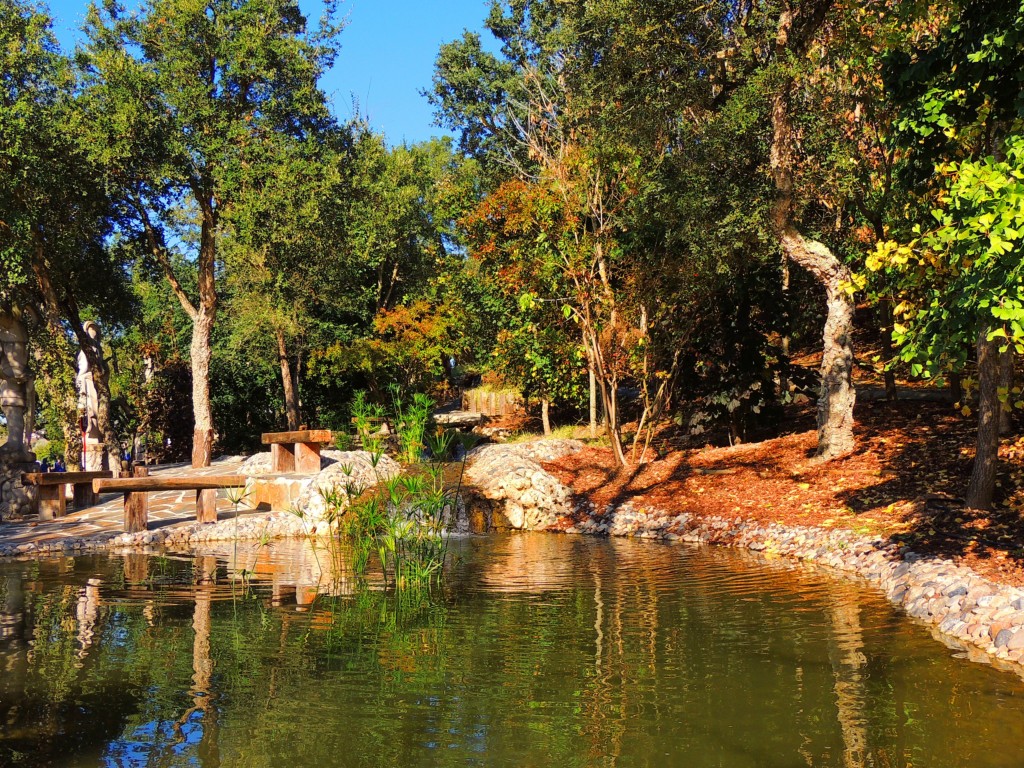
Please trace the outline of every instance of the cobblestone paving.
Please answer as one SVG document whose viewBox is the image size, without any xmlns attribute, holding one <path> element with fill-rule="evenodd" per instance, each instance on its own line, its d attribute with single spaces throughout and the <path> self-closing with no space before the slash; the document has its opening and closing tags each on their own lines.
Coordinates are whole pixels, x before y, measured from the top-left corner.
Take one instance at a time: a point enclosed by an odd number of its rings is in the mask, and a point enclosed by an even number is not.
<svg viewBox="0 0 1024 768">
<path fill-rule="evenodd" d="M 83 539 L 106 538 L 124 531 L 123 494 L 116 492 L 102 495 L 96 505 L 72 510 L 70 499 L 68 515 L 51 521 L 26 520 L 0 523 L 0 545 L 18 545 L 32 542 L 41 543 L 67 539 Z M 195 490 L 155 492 L 149 493 L 149 528 L 189 524 L 195 521 Z M 237 473 L 243 457 L 223 457 L 213 461 L 210 467 L 194 469 L 187 464 L 172 464 L 149 468 L 151 476 L 200 476 Z M 233 506 L 222 490 L 218 494 L 218 517 L 230 516 L 233 512 Z"/>
</svg>

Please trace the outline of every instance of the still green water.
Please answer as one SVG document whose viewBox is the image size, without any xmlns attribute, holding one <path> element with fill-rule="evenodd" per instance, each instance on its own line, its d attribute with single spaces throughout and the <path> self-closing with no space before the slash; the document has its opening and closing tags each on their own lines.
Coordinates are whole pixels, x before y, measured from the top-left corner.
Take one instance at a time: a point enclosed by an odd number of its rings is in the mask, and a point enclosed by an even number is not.
<svg viewBox="0 0 1024 768">
<path fill-rule="evenodd" d="M 535 766 L 660 766 L 790 768 L 794 766 L 1024 766 L 1024 683 L 1014 674 L 963 660 L 881 599 L 823 573 L 730 551 L 564 536 L 475 537 L 453 543 L 454 560 L 443 589 L 428 599 L 401 600 L 353 582 L 343 563 L 299 543 L 252 549 L 230 546 L 210 557 L 87 557 L 0 564 L 0 765 L 6 766 Z"/>
</svg>

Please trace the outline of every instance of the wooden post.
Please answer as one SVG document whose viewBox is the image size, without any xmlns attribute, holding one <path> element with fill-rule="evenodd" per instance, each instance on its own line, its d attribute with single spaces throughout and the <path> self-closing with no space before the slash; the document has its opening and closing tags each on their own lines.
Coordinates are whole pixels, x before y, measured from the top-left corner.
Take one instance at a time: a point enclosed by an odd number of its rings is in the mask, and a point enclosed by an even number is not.
<svg viewBox="0 0 1024 768">
<path fill-rule="evenodd" d="M 318 473 L 321 468 L 321 447 L 319 443 L 296 443 L 294 446 L 294 457 L 295 471 L 299 473 Z"/>
<path fill-rule="evenodd" d="M 198 523 L 217 523 L 217 489 L 198 489 L 196 492 L 196 518 Z"/>
<path fill-rule="evenodd" d="M 276 473 L 289 473 L 295 471 L 295 457 L 294 444 L 278 443 L 274 443 L 271 448 L 272 456 L 272 471 Z"/>
<path fill-rule="evenodd" d="M 75 483 L 73 486 L 73 503 L 76 510 L 91 506 L 96 503 L 97 495 L 93 492 L 91 481 L 86 483 Z"/>
<path fill-rule="evenodd" d="M 148 526 L 148 492 L 124 492 L 125 532 L 132 533 L 146 530 Z M 141 466 L 136 466 L 133 473 L 133 477 L 146 477 L 149 473 L 148 468 Z"/>
<path fill-rule="evenodd" d="M 61 484 L 43 485 L 38 486 L 39 500 L 39 520 L 51 520 L 63 517 L 66 512 L 65 485 Z"/>
</svg>

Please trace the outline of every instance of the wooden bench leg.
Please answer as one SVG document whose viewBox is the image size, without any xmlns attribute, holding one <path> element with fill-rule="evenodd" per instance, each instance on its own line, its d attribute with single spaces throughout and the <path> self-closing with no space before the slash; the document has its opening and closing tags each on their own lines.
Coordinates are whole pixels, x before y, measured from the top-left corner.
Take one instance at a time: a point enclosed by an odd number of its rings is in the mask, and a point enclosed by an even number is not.
<svg viewBox="0 0 1024 768">
<path fill-rule="evenodd" d="M 124 492 L 125 532 L 134 533 L 146 530 L 148 526 L 148 492 Z M 136 478 L 148 476 L 148 467 L 135 467 L 133 474 Z"/>
<path fill-rule="evenodd" d="M 55 485 L 44 485 L 39 487 L 39 520 L 51 520 L 60 518 L 65 515 L 66 511 L 65 486 L 62 483 Z"/>
<path fill-rule="evenodd" d="M 73 485 L 73 503 L 76 510 L 96 504 L 97 496 L 93 491 L 91 481 L 87 483 L 77 483 Z"/>
<path fill-rule="evenodd" d="M 294 455 L 295 457 L 295 471 L 299 473 L 310 474 L 314 474 L 319 472 L 321 467 L 320 446 L 318 443 L 296 443 Z"/>
<path fill-rule="evenodd" d="M 213 523 L 217 522 L 217 489 L 201 489 L 196 491 L 196 518 L 198 523 Z"/>
<path fill-rule="evenodd" d="M 134 533 L 147 530 L 148 526 L 148 492 L 125 492 L 124 496 L 125 532 Z"/>
<path fill-rule="evenodd" d="M 294 444 L 272 444 L 272 471 L 276 473 L 289 473 L 295 471 L 295 457 Z"/>
</svg>

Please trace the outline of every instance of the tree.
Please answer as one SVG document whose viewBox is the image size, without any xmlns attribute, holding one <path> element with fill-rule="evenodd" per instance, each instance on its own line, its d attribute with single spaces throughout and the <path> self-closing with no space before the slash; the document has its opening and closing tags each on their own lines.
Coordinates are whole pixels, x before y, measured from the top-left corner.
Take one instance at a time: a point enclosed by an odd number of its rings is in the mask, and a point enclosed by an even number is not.
<svg viewBox="0 0 1024 768">
<path fill-rule="evenodd" d="M 263 145 L 258 159 L 251 162 L 234 208 L 226 216 L 225 260 L 229 267 L 227 277 L 231 346 L 255 356 L 262 350 L 275 359 L 280 372 L 287 429 L 298 430 L 301 424 L 299 363 L 317 334 L 317 319 L 324 319 L 324 308 L 345 297 L 353 268 L 347 254 L 337 246 L 343 235 L 342 207 L 347 200 L 341 185 L 340 163 L 347 159 L 338 151 L 347 138 L 347 131 L 331 128 L 300 142 L 279 134 L 258 136 Z"/>
<path fill-rule="evenodd" d="M 463 219 L 469 241 L 475 277 L 493 293 L 498 305 L 496 316 L 497 333 L 491 355 L 507 381 L 516 385 L 524 397 L 540 397 L 545 434 L 550 432 L 548 413 L 551 402 L 578 402 L 581 394 L 581 375 L 586 367 L 585 351 L 579 341 L 579 333 L 571 319 L 574 295 L 571 283 L 566 279 L 562 261 L 563 249 L 572 249 L 568 222 L 563 217 L 564 211 L 557 197 L 542 185 L 511 181 L 500 186 Z"/>
<path fill-rule="evenodd" d="M 72 336 L 89 361 L 97 393 L 97 422 L 108 448 L 111 470 L 119 471 L 120 453 L 111 418 L 109 375 L 105 361 L 86 333 L 84 320 L 87 309 L 111 327 L 129 317 L 132 307 L 122 255 L 107 242 L 115 222 L 115 205 L 100 182 L 101 173 L 70 136 L 66 126 L 75 122 L 78 106 L 74 99 L 75 78 L 69 61 L 62 56 L 52 35 L 48 16 L 30 6 L 10 2 L 0 6 L 0 60 L 4 74 L 4 97 L 0 105 L 0 262 L 5 268 L 0 276 L 0 295 L 4 300 L 35 308 L 54 340 Z M 73 355 L 64 364 L 73 365 Z"/>
<path fill-rule="evenodd" d="M 500 57 L 483 51 L 478 36 L 471 35 L 441 48 L 431 98 L 443 123 L 461 132 L 462 147 L 476 154 L 494 179 L 510 178 L 545 189 L 563 210 L 560 219 L 569 226 L 543 235 L 554 245 L 551 251 L 572 293 L 572 301 L 564 305 L 575 320 L 603 401 L 607 432 L 617 464 L 625 464 L 620 425 L 619 385 L 628 344 L 640 319 L 625 316 L 628 306 L 620 303 L 619 242 L 629 204 L 636 196 L 650 167 L 642 162 L 635 148 L 614 125 L 603 119 L 609 110 L 592 62 L 600 61 L 600 45 L 609 41 L 584 34 L 588 20 L 584 11 L 563 4 L 526 0 L 492 4 L 487 26 L 503 45 Z"/>
<path fill-rule="evenodd" d="M 1024 354 L 1024 137 L 1018 135 L 1008 139 L 1004 149 L 1005 161 L 988 156 L 980 160 L 953 162 L 939 168 L 946 178 L 944 192 L 936 199 L 935 226 L 928 230 L 918 229 L 918 236 L 903 244 L 891 240 L 880 243 L 866 266 L 873 271 L 885 270 L 900 292 L 894 336 L 904 360 L 911 364 L 913 373 L 934 376 L 950 364 L 963 365 L 964 349 L 976 340 L 979 383 L 978 437 L 976 459 L 967 492 L 967 505 L 976 508 L 988 508 L 992 503 L 999 438 L 999 412 L 1016 404 L 1024 407 L 1008 388 L 1000 385 L 998 355 Z"/>
<path fill-rule="evenodd" d="M 947 368 L 961 369 L 972 346 L 976 351 L 979 391 L 976 457 L 966 493 L 967 507 L 986 508 L 992 504 L 998 455 L 1000 413 L 1014 402 L 1002 372 L 1012 369 L 1011 354 L 1021 352 L 1021 313 L 1022 196 L 1024 103 L 1018 75 L 1024 65 L 1024 5 L 975 0 L 954 7 L 949 19 L 910 47 L 892 52 L 887 67 L 889 93 L 901 109 L 895 139 L 907 152 L 906 182 L 920 184 L 931 220 L 912 222 L 912 227 L 882 241 L 866 267 L 895 284 L 900 300 L 894 334 L 902 358 L 913 365 L 912 372 L 935 375 Z"/>
<path fill-rule="evenodd" d="M 821 388 L 818 405 L 818 437 L 817 458 L 824 461 L 848 454 L 854 448 L 853 417 L 855 394 L 852 380 L 853 358 L 852 340 L 854 305 L 847 289 L 852 273 L 824 243 L 806 237 L 799 229 L 794 218 L 799 191 L 796 187 L 795 171 L 797 139 L 792 116 L 793 91 L 797 82 L 794 74 L 784 70 L 806 55 L 833 4 L 832 0 L 814 0 L 806 3 L 785 2 L 779 15 L 774 54 L 779 67 L 784 69 L 771 105 L 772 141 L 770 160 L 776 194 L 771 213 L 771 222 L 785 256 L 812 274 L 825 290 L 828 311 L 824 332 L 824 347 L 821 368 Z"/>
<path fill-rule="evenodd" d="M 278 133 L 301 139 L 331 121 L 317 80 L 334 55 L 337 29 L 326 18 L 317 32 L 310 33 L 295 0 L 185 2 L 181 0 L 149 0 L 139 13 L 128 13 L 116 3 L 91 7 L 87 19 L 88 44 L 80 57 L 86 76 L 84 138 L 96 161 L 107 170 L 107 183 L 115 188 L 151 257 L 159 264 L 193 326 L 191 351 L 194 423 L 192 465 L 208 466 L 213 448 L 214 428 L 210 389 L 211 338 L 218 307 L 217 276 L 223 227 L 254 160 L 258 163 L 262 135 Z M 187 292 L 175 268 L 172 250 L 186 247 L 196 276 L 194 293 Z"/>
</svg>

